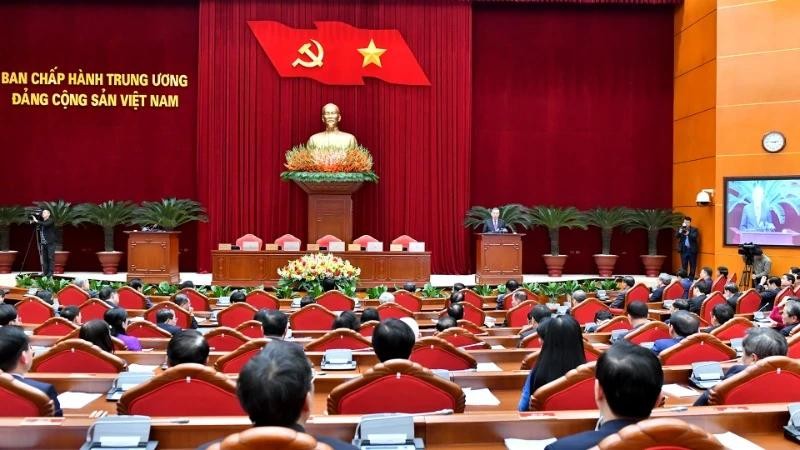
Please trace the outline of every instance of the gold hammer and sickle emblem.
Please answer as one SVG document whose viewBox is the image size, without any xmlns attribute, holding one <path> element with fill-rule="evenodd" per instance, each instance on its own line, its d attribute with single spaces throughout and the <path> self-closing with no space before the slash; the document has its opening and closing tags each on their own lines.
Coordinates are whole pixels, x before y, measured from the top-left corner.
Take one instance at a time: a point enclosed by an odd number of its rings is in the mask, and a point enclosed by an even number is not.
<svg viewBox="0 0 800 450">
<path fill-rule="evenodd" d="M 310 39 L 311 43 L 304 43 L 297 51 L 302 55 L 308 56 L 311 60 L 302 60 L 298 57 L 292 64 L 293 67 L 300 65 L 307 68 L 320 67 L 323 65 L 324 50 L 321 44 L 317 41 L 313 39 Z M 311 49 L 312 42 L 316 48 L 316 54 Z"/>
</svg>

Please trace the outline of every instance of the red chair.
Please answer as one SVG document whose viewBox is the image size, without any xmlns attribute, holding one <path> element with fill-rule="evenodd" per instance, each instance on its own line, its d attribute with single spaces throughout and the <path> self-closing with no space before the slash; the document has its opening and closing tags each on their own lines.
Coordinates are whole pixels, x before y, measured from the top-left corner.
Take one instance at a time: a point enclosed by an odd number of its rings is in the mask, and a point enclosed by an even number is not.
<svg viewBox="0 0 800 450">
<path fill-rule="evenodd" d="M 799 297 L 800 297 L 800 286 L 798 286 L 794 291 L 794 296 Z"/>
<path fill-rule="evenodd" d="M 117 412 L 121 415 L 169 416 L 183 417 L 190 416 L 246 416 L 237 397 L 235 383 L 225 375 L 203 365 L 191 363 L 185 363 L 170 368 L 148 381 L 125 392 L 117 403 Z"/>
<path fill-rule="evenodd" d="M 123 286 L 118 289 L 119 306 L 127 310 L 134 309 L 146 309 L 146 299 L 144 295 L 135 289 L 129 286 Z"/>
<path fill-rule="evenodd" d="M 479 309 L 483 309 L 483 297 L 480 296 L 475 292 L 469 289 L 464 289 L 460 291 L 464 296 L 464 302 L 470 304 L 475 307 Z M 448 303 L 449 306 L 449 300 Z"/>
<path fill-rule="evenodd" d="M 257 310 L 262 309 L 276 310 L 280 309 L 280 302 L 278 298 L 268 292 L 258 289 L 260 290 L 253 290 L 247 294 L 245 302 L 256 308 Z"/>
<path fill-rule="evenodd" d="M 167 302 L 156 303 L 144 313 L 144 319 L 152 323 L 157 323 L 156 314 L 158 310 L 166 308 L 172 310 L 176 319 L 176 326 L 183 329 L 187 329 L 191 327 L 191 313 L 177 305 L 171 301 L 165 301 Z"/>
<path fill-rule="evenodd" d="M 330 446 L 317 441 L 313 436 L 284 427 L 254 427 L 241 432 L 229 435 L 223 440 L 209 446 L 207 450 L 259 450 L 263 449 L 276 450 L 331 450 Z"/>
<path fill-rule="evenodd" d="M 315 300 L 316 304 L 323 306 L 331 311 L 352 311 L 355 307 L 355 301 L 338 290 L 332 290 L 322 294 Z"/>
<path fill-rule="evenodd" d="M 713 316 L 713 308 L 717 305 L 726 303 L 726 300 L 720 292 L 714 292 L 708 295 L 701 305 L 700 312 L 700 318 L 711 325 Z"/>
<path fill-rule="evenodd" d="M 540 387 L 532 394 L 530 401 L 530 411 L 549 411 L 597 409 L 594 395 L 595 373 L 595 362 L 589 362 L 569 371 L 562 377 Z"/>
<path fill-rule="evenodd" d="M 78 306 L 80 305 L 90 298 L 90 294 L 74 284 L 69 284 L 60 290 L 56 295 L 60 306 L 64 307 L 69 306 Z"/>
<path fill-rule="evenodd" d="M 477 361 L 465 351 L 438 337 L 426 337 L 418 340 L 413 347 L 409 360 L 429 369 L 458 370 L 462 370 L 473 369 L 477 367 Z"/>
<path fill-rule="evenodd" d="M 340 328 L 329 332 L 305 345 L 305 351 L 312 351 L 323 352 L 330 349 L 349 349 L 355 351 L 372 351 L 372 346 L 370 341 L 357 332 L 350 329 Z"/>
<path fill-rule="evenodd" d="M 379 240 L 369 235 L 363 235 L 353 240 L 353 244 L 357 244 L 361 246 L 362 248 L 366 248 L 368 243 L 373 242 L 380 242 Z"/>
<path fill-rule="evenodd" d="M 54 404 L 47 394 L 40 390 L 24 383 L 16 379 L 10 374 L 0 373 L 0 417 L 23 417 L 54 416 Z"/>
<path fill-rule="evenodd" d="M 604 324 L 597 327 L 595 332 L 611 332 L 617 330 L 630 330 L 632 326 L 627 316 L 618 316 L 613 318 L 608 322 Z"/>
<path fill-rule="evenodd" d="M 242 250 L 257 251 L 261 250 L 263 246 L 263 240 L 252 234 L 246 234 L 239 238 L 235 241 L 235 245 Z"/>
<path fill-rule="evenodd" d="M 748 289 L 738 299 L 736 307 L 736 314 L 752 314 L 759 310 L 761 306 L 761 297 L 755 289 Z"/>
<path fill-rule="evenodd" d="M 52 317 L 40 325 L 36 326 L 33 330 L 33 335 L 44 336 L 55 336 L 59 337 L 64 336 L 74 331 L 79 329 L 79 326 L 72 322 L 60 317 Z"/>
<path fill-rule="evenodd" d="M 615 308 L 610 309 L 613 314 L 624 314 L 627 309 L 627 307 L 631 302 L 640 301 L 645 303 L 649 301 L 650 293 L 650 289 L 642 283 L 637 283 L 629 289 L 625 294 L 623 307 L 619 309 Z"/>
<path fill-rule="evenodd" d="M 204 335 L 205 338 L 211 350 L 211 351 L 226 352 L 232 352 L 249 341 L 248 337 L 234 329 L 226 327 L 216 327 Z"/>
<path fill-rule="evenodd" d="M 471 322 L 462 319 L 457 321 L 457 326 L 466 330 L 476 336 L 481 335 L 486 335 L 489 333 L 485 329 Z"/>
<path fill-rule="evenodd" d="M 222 310 L 217 313 L 217 320 L 219 325 L 232 328 L 235 328 L 243 323 L 253 319 L 257 311 L 257 309 L 247 303 L 243 303 L 235 303 Z"/>
<path fill-rule="evenodd" d="M 737 275 L 735 272 L 731 277 L 731 278 L 730 282 L 734 284 L 738 283 L 737 282 Z"/>
<path fill-rule="evenodd" d="M 89 299 L 79 306 L 81 318 L 83 323 L 93 320 L 103 320 L 106 312 L 113 308 L 105 302 L 95 298 Z"/>
<path fill-rule="evenodd" d="M 597 361 L 602 352 L 596 348 L 590 343 L 584 340 L 584 353 L 587 364 L 589 362 Z M 536 364 L 540 351 L 535 351 L 524 357 L 522 361 L 520 369 L 523 370 L 529 370 L 533 368 Z"/>
<path fill-rule="evenodd" d="M 451 327 L 437 334 L 436 337 L 446 341 L 454 346 L 458 348 L 473 349 L 490 349 L 491 345 L 481 340 L 465 329 L 458 327 Z"/>
<path fill-rule="evenodd" d="M 326 331 L 330 330 L 335 319 L 336 315 L 325 307 L 318 304 L 310 304 L 293 313 L 289 318 L 290 325 L 292 330 L 297 331 L 322 330 Z"/>
<path fill-rule="evenodd" d="M 524 338 L 520 342 L 520 348 L 538 349 L 542 347 L 542 343 L 541 339 L 538 334 L 538 331 L 530 334 Z"/>
<path fill-rule="evenodd" d="M 407 235 L 401 235 L 393 240 L 390 244 L 398 245 L 402 245 L 403 249 L 407 250 L 409 246 L 409 243 L 416 242 L 418 241 Z"/>
<path fill-rule="evenodd" d="M 254 320 L 249 320 L 236 327 L 236 331 L 237 331 L 248 338 L 255 339 L 259 339 L 265 337 L 263 330 L 263 325 L 260 321 Z"/>
<path fill-rule="evenodd" d="M 341 239 L 335 236 L 329 234 L 319 238 L 316 242 L 319 247 L 321 248 L 328 249 L 329 246 L 331 242 L 343 242 Z"/>
<path fill-rule="evenodd" d="M 787 356 L 791 358 L 800 359 L 800 335 L 794 335 L 787 338 L 787 343 L 788 347 Z"/>
<path fill-rule="evenodd" d="M 59 339 L 56 343 L 57 344 L 67 341 L 72 340 L 80 339 L 80 329 L 76 329 Z M 114 351 L 124 351 L 128 350 L 126 345 L 117 337 L 111 336 L 111 340 Z"/>
<path fill-rule="evenodd" d="M 409 317 L 413 318 L 414 315 L 413 312 L 407 309 L 402 306 L 395 303 L 385 303 L 379 305 L 376 309 L 380 318 L 382 321 L 391 318 L 399 319 L 405 317 Z"/>
<path fill-rule="evenodd" d="M 373 320 L 372 321 L 368 321 L 361 324 L 359 332 L 362 336 L 367 337 L 372 337 L 375 327 L 381 322 Z"/>
<path fill-rule="evenodd" d="M 791 286 L 787 286 L 780 290 L 775 299 L 774 302 L 775 305 L 779 304 L 782 299 L 783 301 L 783 298 L 788 297 L 794 296 L 794 291 L 793 291 Z"/>
<path fill-rule="evenodd" d="M 145 338 L 166 338 L 168 339 L 172 337 L 171 333 L 159 327 L 155 324 L 145 320 L 131 321 L 126 328 L 126 333 L 127 335 L 136 337 L 140 339 Z"/>
<path fill-rule="evenodd" d="M 727 277 L 721 275 L 716 278 L 716 279 L 712 284 L 711 292 L 717 292 L 722 293 L 724 290 L 724 288 L 727 283 Z"/>
<path fill-rule="evenodd" d="M 118 373 L 126 367 L 126 362 L 113 354 L 106 352 L 86 341 L 79 339 L 69 339 L 57 343 L 46 352 L 34 358 L 31 367 L 31 372 L 48 373 Z"/>
<path fill-rule="evenodd" d="M 669 339 L 671 336 L 668 325 L 659 321 L 650 321 L 626 334 L 625 339 L 632 343 L 639 345 L 645 342 L 654 342 L 659 339 Z"/>
<path fill-rule="evenodd" d="M 53 307 L 39 298 L 34 296 L 24 296 L 22 300 L 16 303 L 15 307 L 17 311 L 18 320 L 24 324 L 41 324 L 55 316 Z"/>
<path fill-rule="evenodd" d="M 421 298 L 415 294 L 402 289 L 394 292 L 395 303 L 413 312 L 420 312 L 422 309 L 422 305 L 423 303 Z"/>
<path fill-rule="evenodd" d="M 510 309 L 506 313 L 505 323 L 507 327 L 521 327 L 529 323 L 528 315 L 534 306 L 536 306 L 538 303 L 532 300 L 527 300 Z"/>
<path fill-rule="evenodd" d="M 658 418 L 646 420 L 627 426 L 619 431 L 606 437 L 590 450 L 689 450 L 693 449 L 714 450 L 726 450 L 724 446 L 717 440 L 715 436 L 694 425 L 672 418 Z"/>
<path fill-rule="evenodd" d="M 244 344 L 232 352 L 220 357 L 214 364 L 215 369 L 220 372 L 227 373 L 239 373 L 243 367 L 250 359 L 261 351 L 269 342 L 267 339 L 254 339 Z"/>
<path fill-rule="evenodd" d="M 748 330 L 755 326 L 752 322 L 743 317 L 735 317 L 709 332 L 721 340 L 726 341 L 737 338 L 742 338 L 746 336 Z"/>
<path fill-rule="evenodd" d="M 485 322 L 486 314 L 483 310 L 476 307 L 466 302 L 463 302 L 463 306 L 464 312 L 463 319 L 473 323 L 478 326 L 482 326 Z"/>
<path fill-rule="evenodd" d="M 790 403 L 800 401 L 800 361 L 784 356 L 771 356 L 758 361 L 732 377 L 722 381 L 711 389 L 709 393 L 709 405 L 722 405 L 764 403 Z"/>
<path fill-rule="evenodd" d="M 684 289 L 679 280 L 671 282 L 667 287 L 665 287 L 662 293 L 662 300 L 674 300 L 683 298 L 687 298 L 684 294 Z"/>
<path fill-rule="evenodd" d="M 686 365 L 697 362 L 714 361 L 720 362 L 730 360 L 736 357 L 736 351 L 726 345 L 716 337 L 706 333 L 698 333 L 685 338 L 677 344 L 661 352 L 659 358 L 663 365 Z"/>
<path fill-rule="evenodd" d="M 421 366 L 408 360 L 396 359 L 378 364 L 359 377 L 348 381 L 334 388 L 329 395 L 327 405 L 328 414 L 364 414 L 393 412 L 398 413 L 417 413 L 435 411 L 443 409 L 451 409 L 457 413 L 463 412 L 465 407 L 465 396 L 460 386 L 437 376 Z"/>
<path fill-rule="evenodd" d="M 277 238 L 274 242 L 274 244 L 278 245 L 282 250 L 283 248 L 285 243 L 290 242 L 295 242 L 299 244 L 302 243 L 300 239 L 290 234 L 285 234 Z"/>
<path fill-rule="evenodd" d="M 602 310 L 609 311 L 610 308 L 596 298 L 587 298 L 587 299 L 579 303 L 571 309 L 571 314 L 578 323 L 582 325 L 587 323 L 594 322 L 594 318 L 597 312 Z"/>
<path fill-rule="evenodd" d="M 191 306 L 194 311 L 211 311 L 210 304 L 208 297 L 200 292 L 193 288 L 185 288 L 178 292 L 185 295 L 189 298 L 189 302 Z"/>
</svg>

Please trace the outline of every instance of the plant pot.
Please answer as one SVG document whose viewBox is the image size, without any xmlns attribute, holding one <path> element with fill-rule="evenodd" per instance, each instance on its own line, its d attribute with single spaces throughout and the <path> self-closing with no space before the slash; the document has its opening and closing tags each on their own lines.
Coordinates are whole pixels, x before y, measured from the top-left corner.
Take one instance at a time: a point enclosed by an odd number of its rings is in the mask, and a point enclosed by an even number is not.
<svg viewBox="0 0 800 450">
<path fill-rule="evenodd" d="M 104 274 L 116 274 L 118 271 L 118 266 L 122 256 L 123 252 L 116 251 L 112 251 L 108 252 L 104 251 L 105 252 L 97 252 L 96 254 L 99 260 Z"/>
<path fill-rule="evenodd" d="M 618 258 L 618 255 L 602 254 L 593 255 L 595 262 L 597 266 L 599 275 L 603 277 L 608 277 L 612 275 L 614 267 Z"/>
<path fill-rule="evenodd" d="M 655 277 L 659 275 L 661 268 L 666 257 L 665 255 L 641 255 L 642 261 L 645 267 L 645 274 L 649 277 Z"/>
<path fill-rule="evenodd" d="M 7 274 L 11 272 L 11 269 L 18 252 L 16 251 L 0 251 L 0 274 Z"/>
<path fill-rule="evenodd" d="M 53 271 L 54 274 L 64 274 L 64 268 L 67 262 L 70 252 L 68 251 L 55 251 L 55 261 Z"/>
<path fill-rule="evenodd" d="M 548 276 L 553 277 L 560 277 L 562 274 L 563 268 L 566 262 L 568 255 L 552 255 L 546 254 L 542 256 L 544 258 L 548 273 Z"/>
</svg>

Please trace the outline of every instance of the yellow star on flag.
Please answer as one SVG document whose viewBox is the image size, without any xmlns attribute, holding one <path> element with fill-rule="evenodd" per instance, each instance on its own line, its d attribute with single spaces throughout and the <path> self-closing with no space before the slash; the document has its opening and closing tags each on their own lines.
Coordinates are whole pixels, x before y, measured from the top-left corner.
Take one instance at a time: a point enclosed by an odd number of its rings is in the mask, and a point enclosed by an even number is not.
<svg viewBox="0 0 800 450">
<path fill-rule="evenodd" d="M 367 47 L 358 49 L 358 51 L 364 58 L 362 65 L 362 67 L 366 67 L 370 64 L 374 64 L 378 66 L 378 67 L 382 67 L 380 56 L 387 51 L 385 49 L 377 48 L 375 44 L 373 39 L 371 39 Z"/>
</svg>

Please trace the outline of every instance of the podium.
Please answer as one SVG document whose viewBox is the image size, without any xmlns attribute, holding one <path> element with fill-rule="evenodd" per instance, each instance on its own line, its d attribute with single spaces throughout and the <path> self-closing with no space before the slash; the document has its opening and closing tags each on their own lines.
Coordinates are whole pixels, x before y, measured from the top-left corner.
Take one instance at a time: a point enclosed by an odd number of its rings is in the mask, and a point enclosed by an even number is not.
<svg viewBox="0 0 800 450">
<path fill-rule="evenodd" d="M 333 235 L 348 243 L 353 240 L 353 212 L 351 195 L 360 188 L 362 182 L 319 182 L 321 183 L 299 181 L 295 180 L 296 184 L 308 194 L 308 242 L 313 242 L 326 235 Z"/>
<path fill-rule="evenodd" d="M 502 284 L 511 279 L 522 282 L 522 238 L 525 234 L 511 233 L 480 233 L 477 240 L 476 253 L 476 284 Z"/>
<path fill-rule="evenodd" d="M 178 283 L 180 279 L 178 263 L 179 239 L 180 232 L 174 231 L 125 231 L 128 236 L 128 257 L 127 280 L 129 281 L 134 278 L 139 278 L 145 283 L 156 284 L 165 281 L 171 283 Z"/>
</svg>

